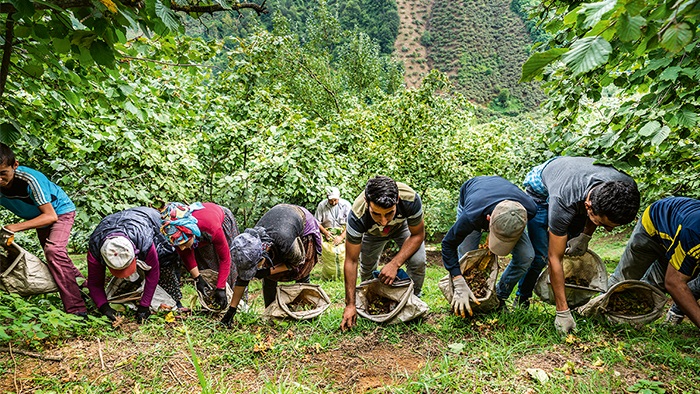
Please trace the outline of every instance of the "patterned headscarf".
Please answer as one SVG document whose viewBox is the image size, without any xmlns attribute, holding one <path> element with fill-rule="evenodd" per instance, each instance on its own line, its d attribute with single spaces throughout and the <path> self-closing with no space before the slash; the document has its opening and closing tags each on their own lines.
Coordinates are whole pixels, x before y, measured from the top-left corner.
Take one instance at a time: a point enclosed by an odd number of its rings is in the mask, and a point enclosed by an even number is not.
<svg viewBox="0 0 700 394">
<path fill-rule="evenodd" d="M 232 261 L 237 266 L 239 278 L 246 281 L 251 280 L 255 275 L 258 269 L 258 264 L 262 258 L 269 260 L 266 250 L 273 240 L 267 234 L 263 227 L 247 228 L 243 233 L 234 238 L 232 249 Z"/>
<path fill-rule="evenodd" d="M 178 202 L 172 202 L 167 204 L 161 213 L 161 221 L 162 219 L 161 231 L 172 245 L 176 246 L 188 242 L 192 236 L 198 237 L 202 235 L 197 223 L 197 219 L 191 215 L 193 211 L 203 209 L 203 205 L 199 202 L 188 205 Z"/>
</svg>

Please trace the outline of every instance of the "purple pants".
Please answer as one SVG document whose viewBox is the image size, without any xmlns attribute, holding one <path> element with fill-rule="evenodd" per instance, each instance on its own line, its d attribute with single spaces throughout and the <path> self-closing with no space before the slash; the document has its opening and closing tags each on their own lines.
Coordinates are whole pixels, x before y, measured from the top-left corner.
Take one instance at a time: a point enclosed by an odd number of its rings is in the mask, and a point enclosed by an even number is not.
<svg viewBox="0 0 700 394">
<path fill-rule="evenodd" d="M 80 290 L 77 281 L 78 277 L 83 278 L 83 276 L 68 256 L 67 247 L 68 240 L 75 216 L 75 212 L 69 212 L 69 213 L 58 215 L 58 220 L 53 224 L 44 228 L 37 228 L 36 230 L 39 240 L 44 252 L 48 267 L 58 288 L 59 294 L 64 306 L 64 310 L 68 313 L 87 313 L 86 306 L 80 294 Z"/>
</svg>

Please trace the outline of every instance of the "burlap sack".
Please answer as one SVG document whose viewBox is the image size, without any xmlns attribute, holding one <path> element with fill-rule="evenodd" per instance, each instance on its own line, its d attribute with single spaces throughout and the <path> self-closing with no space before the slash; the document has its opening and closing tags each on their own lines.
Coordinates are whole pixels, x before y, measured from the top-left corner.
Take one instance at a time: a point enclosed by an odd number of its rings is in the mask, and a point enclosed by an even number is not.
<svg viewBox="0 0 700 394">
<path fill-rule="evenodd" d="M 276 299 L 263 311 L 263 317 L 279 319 L 308 320 L 316 317 L 323 313 L 330 305 L 330 300 L 328 296 L 319 285 L 307 283 L 298 283 L 287 285 L 278 285 Z"/>
<path fill-rule="evenodd" d="M 0 288 L 9 293 L 15 293 L 25 296 L 48 293 L 58 291 L 56 284 L 46 264 L 39 258 L 28 252 L 16 243 L 13 243 L 8 246 L 3 245 L 0 251 Z"/>
<path fill-rule="evenodd" d="M 379 323 L 393 324 L 401 322 L 406 322 L 425 315 L 429 309 L 428 305 L 414 294 L 413 283 L 410 279 L 397 282 L 391 285 L 387 285 L 383 283 L 378 279 L 371 279 L 360 284 L 356 289 L 356 308 L 359 315 L 372 321 Z M 377 306 L 384 306 L 388 310 L 383 310 Z"/>
<path fill-rule="evenodd" d="M 225 308 L 221 309 L 212 302 L 212 299 L 218 279 L 218 272 L 211 269 L 204 269 L 199 271 L 201 276 L 213 287 L 208 294 L 203 294 L 197 290 L 198 300 L 203 309 L 213 312 L 223 313 L 226 312 L 233 296 L 233 290 L 227 281 L 226 286 L 226 291 L 227 305 Z"/>
<path fill-rule="evenodd" d="M 617 283 L 610 288 L 607 292 L 592 299 L 585 305 L 578 309 L 579 313 L 585 316 L 603 315 L 610 322 L 616 324 L 626 323 L 638 326 L 651 322 L 659 318 L 663 314 L 667 299 L 664 293 L 657 288 L 647 283 L 636 280 L 626 280 Z M 619 296 L 623 294 L 630 300 L 640 301 L 644 304 L 635 303 L 637 311 L 632 308 L 625 311 L 617 309 L 620 304 L 619 299 L 615 301 L 615 295 Z"/>
<path fill-rule="evenodd" d="M 345 243 L 334 246 L 332 241 L 324 241 L 322 244 L 322 253 L 317 266 L 320 269 L 321 277 L 326 280 L 342 280 L 344 276 Z"/>
<path fill-rule="evenodd" d="M 123 278 L 112 277 L 105 289 L 106 296 L 109 303 L 130 305 L 134 309 L 142 297 L 145 286 L 145 275 L 143 271 L 138 269 L 139 278 L 133 281 Z M 157 285 L 152 299 L 150 305 L 151 312 L 156 312 L 162 309 L 174 309 L 176 306 L 176 302 L 161 286 Z"/>
<path fill-rule="evenodd" d="M 498 274 L 498 257 L 494 254 L 490 253 L 488 249 L 480 249 L 467 252 L 460 260 L 460 268 L 472 292 L 476 290 L 471 286 L 475 286 L 469 278 L 471 276 L 468 271 L 475 269 L 481 271 L 485 271 L 488 275 L 486 282 L 486 292 L 481 298 L 476 294 L 479 305 L 470 300 L 470 306 L 474 312 L 484 313 L 496 309 L 499 304 L 498 298 L 496 294 L 496 286 Z M 453 284 L 449 273 L 439 281 L 438 286 L 449 303 L 451 304 L 454 291 Z"/>
<path fill-rule="evenodd" d="M 583 256 L 571 256 L 565 255 L 562 263 L 565 281 L 565 291 L 567 303 L 571 309 L 585 304 L 596 294 L 607 291 L 607 274 L 605 265 L 600 257 L 589 249 Z M 548 266 L 540 275 L 535 285 L 534 292 L 544 301 L 553 305 L 555 304 L 555 297 L 551 285 Z M 572 284 L 571 282 L 581 282 L 583 285 Z"/>
</svg>

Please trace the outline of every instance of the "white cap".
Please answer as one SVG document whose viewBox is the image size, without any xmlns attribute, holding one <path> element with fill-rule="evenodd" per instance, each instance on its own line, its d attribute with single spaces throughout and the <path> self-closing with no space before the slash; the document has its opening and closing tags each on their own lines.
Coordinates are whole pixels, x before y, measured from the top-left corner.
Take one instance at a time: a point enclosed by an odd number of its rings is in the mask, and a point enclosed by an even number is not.
<svg viewBox="0 0 700 394">
<path fill-rule="evenodd" d="M 338 188 L 336 187 L 330 187 L 328 190 L 327 198 L 330 200 L 331 199 L 339 199 L 340 197 L 340 193 Z"/>
<path fill-rule="evenodd" d="M 135 272 L 136 264 L 134 246 L 130 240 L 123 236 L 114 236 L 106 239 L 101 248 L 100 251 L 105 263 L 112 273 L 114 275 L 121 278 L 127 277 Z"/>
</svg>

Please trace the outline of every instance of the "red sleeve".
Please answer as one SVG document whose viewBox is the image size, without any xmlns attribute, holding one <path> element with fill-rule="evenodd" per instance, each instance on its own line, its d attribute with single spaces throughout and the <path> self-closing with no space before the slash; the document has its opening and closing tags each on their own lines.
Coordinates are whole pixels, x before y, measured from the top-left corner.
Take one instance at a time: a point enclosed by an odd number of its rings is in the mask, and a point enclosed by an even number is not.
<svg viewBox="0 0 700 394">
<path fill-rule="evenodd" d="M 229 246 L 222 227 L 219 227 L 212 236 L 212 244 L 214 247 L 219 260 L 219 268 L 216 288 L 221 289 L 225 289 L 227 280 L 230 273 L 231 266 L 231 262 Z"/>
<path fill-rule="evenodd" d="M 194 255 L 194 249 L 190 248 L 184 250 L 180 250 L 176 245 L 175 247 L 177 252 L 183 262 L 184 266 L 190 271 L 197 266 L 197 264 Z"/>
</svg>

